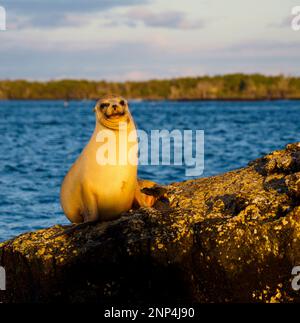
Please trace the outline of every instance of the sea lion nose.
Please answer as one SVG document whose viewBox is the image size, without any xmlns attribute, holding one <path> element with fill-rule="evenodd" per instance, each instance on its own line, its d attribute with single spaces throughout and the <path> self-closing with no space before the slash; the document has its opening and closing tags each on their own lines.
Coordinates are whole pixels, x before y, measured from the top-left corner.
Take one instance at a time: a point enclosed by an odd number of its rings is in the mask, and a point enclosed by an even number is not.
<svg viewBox="0 0 300 323">
<path fill-rule="evenodd" d="M 116 110 L 118 106 L 116 105 L 114 105 L 112 106 L 114 110 Z"/>
</svg>

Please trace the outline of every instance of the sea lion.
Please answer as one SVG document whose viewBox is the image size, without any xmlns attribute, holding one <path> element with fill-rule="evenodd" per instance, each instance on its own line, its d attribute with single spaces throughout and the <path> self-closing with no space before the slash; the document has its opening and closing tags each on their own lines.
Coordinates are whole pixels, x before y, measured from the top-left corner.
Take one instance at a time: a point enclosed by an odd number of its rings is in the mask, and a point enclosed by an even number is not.
<svg viewBox="0 0 300 323">
<path fill-rule="evenodd" d="M 95 109 L 96 123 L 94 132 L 90 140 L 80 155 L 67 174 L 61 186 L 61 205 L 64 212 L 68 219 L 74 223 L 95 222 L 112 220 L 118 218 L 120 214 L 127 211 L 135 206 L 151 207 L 155 202 L 157 198 L 143 193 L 142 189 L 154 187 L 156 184 L 149 181 L 140 181 L 137 177 L 137 153 L 138 147 L 136 129 L 133 118 L 129 110 L 128 103 L 124 98 L 110 95 L 100 99 L 96 104 Z M 116 162 L 111 164 L 107 163 L 103 163 L 103 156 L 99 159 L 99 154 L 106 149 L 110 151 L 116 150 Z M 109 134 L 115 136 L 115 140 L 103 140 L 104 136 Z M 124 162 L 123 153 L 128 154 L 128 158 Z M 107 155 L 104 154 L 105 159 Z"/>
</svg>

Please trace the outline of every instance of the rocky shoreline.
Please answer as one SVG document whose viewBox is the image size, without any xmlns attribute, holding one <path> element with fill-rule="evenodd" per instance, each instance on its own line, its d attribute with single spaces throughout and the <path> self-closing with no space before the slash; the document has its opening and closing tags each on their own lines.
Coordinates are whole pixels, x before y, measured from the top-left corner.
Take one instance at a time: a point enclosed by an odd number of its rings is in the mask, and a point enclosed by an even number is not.
<svg viewBox="0 0 300 323">
<path fill-rule="evenodd" d="M 67 228 L 59 226 L 24 234 L 0 245 L 0 265 L 5 267 L 7 279 L 6 292 L 0 292 L 1 301 L 8 303 L 62 302 L 67 303 L 88 302 L 133 304 L 164 303 L 257 302 L 300 302 L 300 292 L 294 291 L 291 285 L 293 266 L 300 266 L 300 143 L 296 143 L 250 163 L 247 167 L 214 177 L 192 180 L 167 186 L 166 196 L 151 209 L 140 209 L 128 212 L 117 221 L 85 226 L 67 234 L 55 236 Z"/>
</svg>

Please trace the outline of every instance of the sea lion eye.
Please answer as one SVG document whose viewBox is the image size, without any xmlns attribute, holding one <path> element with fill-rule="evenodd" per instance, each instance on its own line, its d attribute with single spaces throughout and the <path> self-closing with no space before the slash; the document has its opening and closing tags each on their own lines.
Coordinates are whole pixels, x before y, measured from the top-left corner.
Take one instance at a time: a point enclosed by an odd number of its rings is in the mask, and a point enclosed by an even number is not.
<svg viewBox="0 0 300 323">
<path fill-rule="evenodd" d="M 121 106 L 125 106 L 125 104 L 126 104 L 124 100 L 121 100 L 120 103 Z"/>
<path fill-rule="evenodd" d="M 100 103 L 100 108 L 103 109 L 108 107 L 111 105 L 108 103 L 102 103 L 101 105 Z"/>
</svg>

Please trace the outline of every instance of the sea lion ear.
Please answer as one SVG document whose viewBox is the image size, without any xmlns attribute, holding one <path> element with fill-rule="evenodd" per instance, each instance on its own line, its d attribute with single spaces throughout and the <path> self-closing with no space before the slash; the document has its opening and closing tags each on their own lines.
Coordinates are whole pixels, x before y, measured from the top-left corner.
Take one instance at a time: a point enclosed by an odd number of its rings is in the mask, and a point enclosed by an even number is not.
<svg viewBox="0 0 300 323">
<path fill-rule="evenodd" d="M 97 109 L 97 107 L 96 105 L 93 109 L 94 114 L 95 113 Z"/>
</svg>

